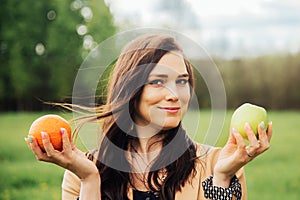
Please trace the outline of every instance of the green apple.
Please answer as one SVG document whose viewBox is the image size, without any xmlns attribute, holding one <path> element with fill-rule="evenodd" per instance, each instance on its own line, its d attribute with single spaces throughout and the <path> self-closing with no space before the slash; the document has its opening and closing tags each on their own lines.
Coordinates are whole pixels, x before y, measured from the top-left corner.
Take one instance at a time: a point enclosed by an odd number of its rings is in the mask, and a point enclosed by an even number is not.
<svg viewBox="0 0 300 200">
<path fill-rule="evenodd" d="M 244 103 L 244 104 L 237 108 L 234 112 L 231 119 L 231 125 L 230 123 L 231 128 L 235 128 L 242 136 L 243 138 L 247 139 L 247 134 L 244 127 L 247 122 L 251 125 L 250 126 L 257 137 L 258 137 L 258 125 L 263 121 L 266 128 L 267 124 L 267 114 L 266 110 L 262 107 L 248 103 Z"/>
</svg>

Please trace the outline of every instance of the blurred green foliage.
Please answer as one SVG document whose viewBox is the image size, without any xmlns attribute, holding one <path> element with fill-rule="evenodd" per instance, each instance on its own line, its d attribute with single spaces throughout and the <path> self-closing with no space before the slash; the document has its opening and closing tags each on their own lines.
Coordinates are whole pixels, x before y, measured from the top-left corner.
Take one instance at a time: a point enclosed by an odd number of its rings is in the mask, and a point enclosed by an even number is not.
<svg viewBox="0 0 300 200">
<path fill-rule="evenodd" d="M 36 110 L 49 109 L 39 100 L 57 102 L 70 101 L 72 93 L 72 89 L 77 72 L 84 59 L 97 44 L 115 34 L 118 28 L 114 26 L 112 15 L 103 0 L 69 0 L 39 1 L 29 0 L 25 1 L 7 0 L 0 0 L 0 79 L 0 110 Z M 244 102 L 248 102 L 261 105 L 269 109 L 300 109 L 300 94 L 299 90 L 300 80 L 300 53 L 293 55 L 287 54 L 262 56 L 254 58 L 246 58 L 227 60 L 216 58 L 214 60 L 221 73 L 225 85 L 228 108 L 235 108 Z M 200 108 L 209 108 L 211 102 L 207 87 L 203 81 L 200 72 L 197 76 L 197 92 L 198 100 Z M 105 86 L 99 85 L 100 96 L 104 96 Z M 107 82 L 100 80 L 99 84 Z"/>
<path fill-rule="evenodd" d="M 116 28 L 113 23 L 113 18 L 103 1 L 95 0 L 69 0 L 39 1 L 29 0 L 25 1 L 7 0 L 1 0 L 0 15 L 0 64 L 0 110 L 36 110 L 42 109 L 42 104 L 36 99 L 41 99 L 47 101 L 58 101 L 67 96 L 71 96 L 73 83 L 78 69 L 85 55 L 100 42 L 116 32 Z"/>
<path fill-rule="evenodd" d="M 287 109 L 300 109 L 300 61 L 300 53 L 294 55 L 288 54 L 268 55 L 252 58 L 244 58 L 227 60 L 218 58 L 213 59 L 213 60 L 218 68 L 223 80 L 226 92 L 227 102 L 227 107 L 231 109 L 236 108 L 242 104 L 248 102 L 262 106 L 268 109 L 282 110 Z M 195 75 L 197 80 L 196 86 L 197 90 L 196 91 L 199 101 L 199 106 L 205 108 L 210 107 L 210 96 L 206 85 L 201 76 L 201 72 Z M 198 65 L 205 64 L 205 61 L 195 61 L 194 63 Z"/>
<path fill-rule="evenodd" d="M 250 102 L 261 105 L 268 109 L 300 109 L 300 65 L 300 53 L 293 55 L 288 54 L 284 55 L 269 55 L 241 60 L 217 61 L 217 64 L 223 77 L 226 90 L 228 107 L 235 108 L 244 102 Z"/>
</svg>

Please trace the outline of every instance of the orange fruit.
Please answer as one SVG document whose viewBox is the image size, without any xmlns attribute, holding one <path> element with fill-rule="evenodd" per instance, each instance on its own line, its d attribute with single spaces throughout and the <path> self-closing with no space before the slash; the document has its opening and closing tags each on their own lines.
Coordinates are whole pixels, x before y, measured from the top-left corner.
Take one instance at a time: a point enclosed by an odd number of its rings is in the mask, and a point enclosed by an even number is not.
<svg viewBox="0 0 300 200">
<path fill-rule="evenodd" d="M 55 150 L 62 151 L 63 147 L 62 146 L 62 137 L 61 128 L 65 128 L 66 129 L 66 133 L 64 134 L 68 134 L 69 139 L 71 140 L 71 128 L 69 122 L 60 116 L 58 115 L 53 114 L 49 114 L 40 117 L 35 120 L 30 127 L 28 136 L 33 136 L 37 141 L 42 151 L 45 151 L 44 145 L 43 145 L 41 132 L 45 132 L 48 133 L 51 142 Z"/>
</svg>

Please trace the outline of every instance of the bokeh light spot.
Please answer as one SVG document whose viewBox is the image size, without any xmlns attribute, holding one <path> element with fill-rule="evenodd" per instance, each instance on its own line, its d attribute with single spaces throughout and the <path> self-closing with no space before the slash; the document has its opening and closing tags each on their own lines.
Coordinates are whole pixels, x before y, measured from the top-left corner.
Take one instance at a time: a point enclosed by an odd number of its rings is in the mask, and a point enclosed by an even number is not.
<svg viewBox="0 0 300 200">
<path fill-rule="evenodd" d="M 40 56 L 44 54 L 46 49 L 45 50 L 45 46 L 41 43 L 39 43 L 35 46 L 35 50 L 36 54 Z"/>
</svg>

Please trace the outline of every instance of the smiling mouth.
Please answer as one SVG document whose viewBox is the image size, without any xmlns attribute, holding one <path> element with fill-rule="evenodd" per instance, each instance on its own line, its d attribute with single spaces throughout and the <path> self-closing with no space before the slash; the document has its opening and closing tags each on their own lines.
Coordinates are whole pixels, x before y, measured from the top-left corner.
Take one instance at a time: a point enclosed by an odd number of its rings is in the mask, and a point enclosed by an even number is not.
<svg viewBox="0 0 300 200">
<path fill-rule="evenodd" d="M 177 113 L 180 109 L 180 107 L 160 107 L 158 108 L 166 112 L 171 113 Z"/>
</svg>

